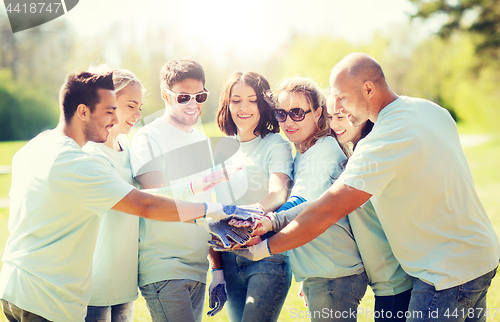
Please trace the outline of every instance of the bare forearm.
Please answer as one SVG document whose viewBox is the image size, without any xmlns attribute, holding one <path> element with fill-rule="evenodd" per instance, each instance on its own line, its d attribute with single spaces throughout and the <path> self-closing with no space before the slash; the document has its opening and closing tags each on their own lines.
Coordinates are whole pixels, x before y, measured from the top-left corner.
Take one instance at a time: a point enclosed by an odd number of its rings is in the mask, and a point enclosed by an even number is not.
<svg viewBox="0 0 500 322">
<path fill-rule="evenodd" d="M 347 215 L 367 201 L 372 196 L 362 191 L 351 188 L 342 184 L 336 184 L 319 199 L 305 208 L 297 217 L 278 233 L 269 239 L 269 246 L 273 254 L 296 248 L 301 246 L 307 243 L 323 233 L 332 225 L 336 223 L 338 220 Z"/>
<path fill-rule="evenodd" d="M 150 194 L 134 189 L 112 208 L 112 209 L 146 218 L 154 220 L 167 221 L 186 221 L 191 219 L 200 218 L 205 215 L 205 205 L 202 203 L 192 203 L 175 200 L 169 197 Z"/>
<path fill-rule="evenodd" d="M 262 200 L 258 203 L 263 207 L 265 213 L 277 210 L 278 208 L 286 202 L 287 195 L 286 191 L 281 191 L 277 192 L 272 192 L 270 193 Z"/>
<path fill-rule="evenodd" d="M 278 208 L 285 203 L 288 197 L 288 187 L 290 183 L 290 178 L 286 174 L 280 173 L 274 173 L 270 176 L 269 185 L 269 193 L 264 199 L 259 202 L 263 208 L 265 213 L 269 212 L 274 211 Z"/>
<path fill-rule="evenodd" d="M 223 269 L 221 260 L 221 256 L 220 252 L 214 251 L 211 247 L 208 254 L 208 256 L 209 266 L 210 270 L 219 269 Z"/>
</svg>

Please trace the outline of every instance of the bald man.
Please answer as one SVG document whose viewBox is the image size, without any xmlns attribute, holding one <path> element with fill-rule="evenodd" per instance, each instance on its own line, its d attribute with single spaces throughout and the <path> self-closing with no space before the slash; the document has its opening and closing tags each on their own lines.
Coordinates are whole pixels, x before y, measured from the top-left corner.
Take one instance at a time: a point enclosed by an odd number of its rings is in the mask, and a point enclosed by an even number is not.
<svg viewBox="0 0 500 322">
<path fill-rule="evenodd" d="M 497 236 L 475 190 L 472 175 L 460 144 L 456 125 L 448 111 L 427 100 L 396 95 L 387 84 L 381 66 L 371 57 L 362 53 L 351 53 L 332 68 L 330 79 L 330 95 L 329 114 L 342 112 L 355 127 L 369 119 L 376 124 L 367 138 L 360 141 L 343 174 L 321 198 L 306 208 L 279 233 L 267 240 L 239 252 L 255 260 L 301 246 L 318 236 L 336 222 L 371 199 L 395 256 L 405 271 L 415 278 L 409 309 L 406 313 L 407 321 L 486 321 L 486 294 L 499 262 L 500 246 Z"/>
</svg>

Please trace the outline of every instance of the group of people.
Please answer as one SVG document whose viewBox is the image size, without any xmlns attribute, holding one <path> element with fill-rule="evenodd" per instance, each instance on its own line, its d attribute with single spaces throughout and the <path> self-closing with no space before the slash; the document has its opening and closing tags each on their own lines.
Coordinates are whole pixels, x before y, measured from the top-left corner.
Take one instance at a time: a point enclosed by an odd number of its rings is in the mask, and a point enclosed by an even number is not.
<svg viewBox="0 0 500 322">
<path fill-rule="evenodd" d="M 9 321 L 133 321 L 133 304 L 140 288 L 153 321 L 202 321 L 207 274 L 212 275 L 209 287 L 210 317 L 226 306 L 230 321 L 277 321 L 294 276 L 301 285 L 299 296 L 303 297 L 312 321 L 356 321 L 360 302 L 369 284 L 375 294 L 374 321 L 486 321 L 486 294 L 500 259 L 500 243 L 475 191 L 472 177 L 459 141 L 455 123 L 447 111 L 430 101 L 397 95 L 388 87 L 381 66 L 368 54 L 350 53 L 333 67 L 327 93 L 310 77 L 283 78 L 274 91 L 263 76 L 254 72 L 233 72 L 221 91 L 216 120 L 221 131 L 228 137 L 215 144 L 196 127 L 208 96 L 202 65 L 190 59 L 172 59 L 160 70 L 160 88 L 165 107 L 163 114 L 138 130 L 129 145 L 128 135 L 141 117 L 144 89 L 140 80 L 129 70 L 104 68 L 68 74 L 59 94 L 61 114 L 58 126 L 33 138 L 13 157 L 9 231 L 0 278 L 0 295 L 3 311 Z M 256 220 L 248 246 L 224 248 L 211 238 L 209 225 L 234 214 L 234 208 Z"/>
</svg>

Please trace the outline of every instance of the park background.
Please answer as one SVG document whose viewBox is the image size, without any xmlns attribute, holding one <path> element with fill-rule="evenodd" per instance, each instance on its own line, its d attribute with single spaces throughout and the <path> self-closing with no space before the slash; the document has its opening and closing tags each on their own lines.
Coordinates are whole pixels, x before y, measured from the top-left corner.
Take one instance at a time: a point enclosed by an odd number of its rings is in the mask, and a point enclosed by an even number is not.
<svg viewBox="0 0 500 322">
<path fill-rule="evenodd" d="M 496 0 L 311 0 L 307 1 L 287 0 L 207 0 L 143 0 L 85 0 L 61 17 L 37 27 L 12 34 L 5 7 L 0 6 L 0 256 L 8 236 L 8 194 L 11 178 L 9 172 L 12 156 L 24 143 L 42 131 L 56 126 L 59 113 L 57 98 L 60 87 L 68 71 L 84 69 L 105 62 L 112 67 L 130 69 L 140 77 L 148 91 L 143 109 L 143 117 L 156 115 L 164 108 L 159 89 L 159 70 L 167 60 L 177 57 L 189 57 L 200 62 L 205 69 L 208 89 L 212 92 L 204 106 L 200 124 L 208 136 L 219 136 L 214 120 L 221 88 L 232 71 L 254 71 L 263 74 L 274 87 L 283 77 L 298 75 L 312 77 L 327 89 L 330 68 L 348 53 L 355 51 L 365 52 L 377 59 L 384 69 L 388 83 L 397 94 L 426 98 L 448 109 L 456 120 L 479 195 L 496 230 L 500 234 L 500 170 L 497 163 L 500 158 L 500 65 L 500 1 Z M 293 283 L 279 321 L 294 321 L 292 312 L 307 311 L 297 296 L 298 284 Z M 492 321 L 500 318 L 500 312 L 493 318 L 500 305 L 500 279 L 496 277 L 490 290 L 488 302 Z M 139 298 L 136 303 L 134 321 L 151 321 L 143 300 Z M 373 294 L 369 289 L 360 307 L 366 310 L 373 310 Z M 204 317 L 204 321 L 229 321 L 224 310 L 213 318 Z M 364 315 L 358 321 L 372 321 Z M 0 322 L 6 321 L 2 314 Z"/>
</svg>

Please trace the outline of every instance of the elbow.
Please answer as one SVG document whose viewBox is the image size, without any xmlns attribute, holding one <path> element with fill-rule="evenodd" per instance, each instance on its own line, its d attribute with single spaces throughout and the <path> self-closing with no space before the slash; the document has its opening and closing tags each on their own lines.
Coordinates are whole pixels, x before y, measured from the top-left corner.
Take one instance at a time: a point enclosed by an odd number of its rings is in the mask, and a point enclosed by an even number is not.
<svg viewBox="0 0 500 322">
<path fill-rule="evenodd" d="M 138 212 L 138 216 L 148 219 L 153 219 L 154 215 L 154 201 L 153 203 L 154 196 L 148 193 L 144 193 L 144 198 L 141 198 L 140 202 L 138 203 L 139 207 Z"/>
</svg>

